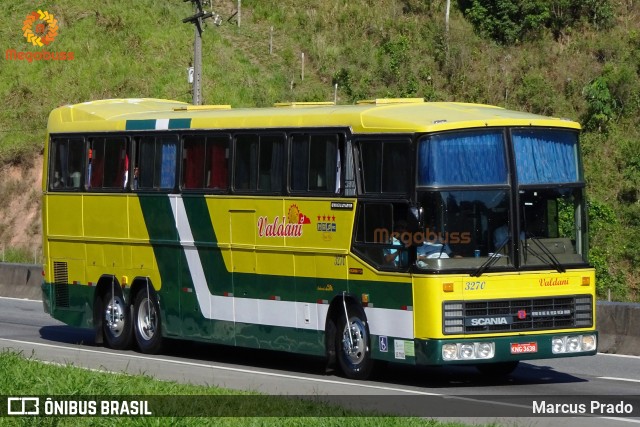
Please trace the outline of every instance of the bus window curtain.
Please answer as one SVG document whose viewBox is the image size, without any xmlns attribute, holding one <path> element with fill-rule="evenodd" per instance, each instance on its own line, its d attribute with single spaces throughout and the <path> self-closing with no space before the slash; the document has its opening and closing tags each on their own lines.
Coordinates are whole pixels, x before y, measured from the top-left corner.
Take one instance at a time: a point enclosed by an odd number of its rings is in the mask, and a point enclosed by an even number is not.
<svg viewBox="0 0 640 427">
<path fill-rule="evenodd" d="M 578 169 L 577 144 L 577 136 L 571 132 L 547 130 L 537 130 L 535 131 L 517 131 L 513 133 L 513 138 L 518 180 L 520 184 L 547 183 L 557 183 L 574 182 L 579 180 Z"/>
<path fill-rule="evenodd" d="M 283 167 L 284 163 L 283 154 L 284 153 L 283 146 L 284 145 L 282 141 L 273 141 L 272 151 L 271 156 L 271 164 L 270 177 L 271 185 L 269 191 L 274 191 L 278 192 L 282 190 Z"/>
<path fill-rule="evenodd" d="M 172 141 L 170 142 L 162 142 L 162 150 L 161 175 L 160 188 L 165 189 L 171 189 L 175 187 L 176 152 L 176 143 Z"/>
<path fill-rule="evenodd" d="M 184 187 L 190 189 L 199 189 L 204 187 L 204 177 L 205 145 L 201 138 L 185 145 L 184 174 Z"/>
<path fill-rule="evenodd" d="M 382 143 L 376 142 L 366 142 L 361 145 L 362 166 L 364 179 L 364 187 L 365 193 L 380 193 L 382 189 L 381 186 L 381 179 L 382 175 L 381 171 L 382 159 Z"/>
<path fill-rule="evenodd" d="M 104 162 L 104 146 L 105 144 L 104 139 L 98 139 L 93 142 L 92 157 L 91 186 L 91 187 L 96 188 L 102 188 L 103 184 Z"/>
<path fill-rule="evenodd" d="M 320 190 L 325 191 L 335 191 L 336 187 L 336 176 L 337 162 L 338 160 L 336 156 L 337 149 L 336 145 L 335 137 L 327 136 L 325 144 L 325 173 L 326 181 L 324 187 Z"/>
<path fill-rule="evenodd" d="M 228 186 L 227 182 L 228 172 L 226 154 L 226 144 L 215 142 L 210 144 L 211 172 L 211 177 L 209 185 L 209 188 L 218 189 L 226 189 Z"/>
<path fill-rule="evenodd" d="M 480 184 L 501 184 L 507 182 L 507 172 L 502 130 L 496 132 L 435 135 L 427 139 L 422 140 L 419 147 L 418 185 L 457 185 Z"/>
<path fill-rule="evenodd" d="M 69 155 L 68 150 L 68 144 L 67 140 L 65 140 L 60 142 L 58 146 L 59 160 L 59 168 L 61 187 L 66 187 L 71 185 L 71 181 L 69 176 L 68 165 L 68 159 Z"/>
<path fill-rule="evenodd" d="M 141 189 L 148 189 L 153 188 L 153 184 L 155 156 L 155 143 L 153 138 L 144 138 L 140 144 L 139 173 L 139 180 L 138 187 Z"/>
<path fill-rule="evenodd" d="M 336 152 L 336 166 L 335 171 L 336 169 L 335 180 L 335 194 L 339 194 L 341 190 L 341 171 L 342 167 L 341 162 L 341 153 L 339 149 L 337 149 Z"/>
<path fill-rule="evenodd" d="M 382 187 L 382 192 L 408 193 L 409 189 L 410 157 L 410 144 L 390 142 L 384 144 L 383 148 Z"/>
<path fill-rule="evenodd" d="M 309 188 L 309 140 L 307 135 L 295 135 L 292 140 L 292 154 L 291 189 L 298 191 L 307 191 Z"/>
</svg>

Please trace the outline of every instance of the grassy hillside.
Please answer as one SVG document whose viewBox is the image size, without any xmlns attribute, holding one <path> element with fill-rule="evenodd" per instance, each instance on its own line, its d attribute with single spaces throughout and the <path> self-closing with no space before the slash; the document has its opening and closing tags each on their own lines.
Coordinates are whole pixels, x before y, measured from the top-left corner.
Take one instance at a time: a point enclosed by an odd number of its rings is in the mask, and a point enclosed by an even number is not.
<svg viewBox="0 0 640 427">
<path fill-rule="evenodd" d="M 211 7 L 224 17 L 221 27 L 208 26 L 203 37 L 204 67 L 203 96 L 206 103 L 223 103 L 235 106 L 267 105 L 288 100 L 333 100 L 333 84 L 338 83 L 338 103 L 350 103 L 357 99 L 391 96 L 416 96 L 431 100 L 453 100 L 486 103 L 574 119 L 584 124 L 583 147 L 591 207 L 592 246 L 591 259 L 598 269 L 599 292 L 603 297 L 610 290 L 616 299 L 639 299 L 640 291 L 640 203 L 640 137 L 638 129 L 640 102 L 640 5 L 630 1 L 576 2 L 601 9 L 577 10 L 573 0 L 556 2 L 545 12 L 548 26 L 536 21 L 529 33 L 509 39 L 510 43 L 492 40 L 478 24 L 483 22 L 479 0 L 453 1 L 448 34 L 445 30 L 445 0 L 316 1 L 310 2 L 243 0 L 240 27 L 235 24 L 236 0 L 217 0 Z M 189 101 L 191 96 L 185 73 L 192 56 L 193 27 L 180 21 L 192 13 L 190 4 L 177 0 L 140 0 L 133 3 L 120 0 L 103 0 L 99 6 L 87 0 L 64 0 L 37 4 L 21 1 L 6 4 L 0 36 L 3 49 L 33 50 L 20 33 L 26 14 L 39 8 L 54 14 L 59 21 L 59 34 L 48 50 L 74 51 L 73 61 L 3 61 L 0 70 L 0 162 L 22 163 L 41 148 L 48 111 L 61 104 L 110 97 L 160 97 Z M 301 52 L 305 54 L 304 81 L 301 77 Z M 269 53 L 270 27 L 273 31 L 273 54 Z M 543 7 L 546 0 L 524 3 Z M 505 18 L 493 26 L 510 25 Z"/>
</svg>

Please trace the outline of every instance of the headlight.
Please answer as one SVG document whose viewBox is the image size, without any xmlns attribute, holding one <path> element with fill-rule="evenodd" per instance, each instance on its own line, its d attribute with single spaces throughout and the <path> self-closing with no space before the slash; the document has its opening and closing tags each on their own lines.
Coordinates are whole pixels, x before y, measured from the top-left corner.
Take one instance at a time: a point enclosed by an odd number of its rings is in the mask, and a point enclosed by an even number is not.
<svg viewBox="0 0 640 427">
<path fill-rule="evenodd" d="M 457 346 L 454 344 L 445 344 L 442 349 L 442 353 L 443 359 L 448 360 L 453 360 L 457 359 Z"/>
<path fill-rule="evenodd" d="M 571 353 L 586 352 L 595 350 L 597 346 L 597 342 L 596 335 L 592 334 L 587 335 L 563 336 L 557 336 L 552 338 L 552 350 L 553 354 Z"/>
<path fill-rule="evenodd" d="M 463 359 L 469 359 L 473 358 L 474 354 L 474 348 L 473 344 L 464 344 L 460 346 L 460 357 Z"/>
<path fill-rule="evenodd" d="M 443 344 L 442 349 L 442 357 L 444 361 L 459 360 L 492 359 L 495 355 L 495 342 L 464 342 L 462 343 L 451 343 Z"/>
<path fill-rule="evenodd" d="M 567 352 L 577 352 L 581 350 L 581 342 L 580 338 L 582 337 L 572 336 L 574 337 L 569 337 L 567 340 Z"/>
<path fill-rule="evenodd" d="M 477 351 L 477 354 L 479 358 L 484 359 L 492 358 L 494 354 L 494 348 L 492 344 L 490 343 L 479 343 Z"/>
<path fill-rule="evenodd" d="M 595 349 L 596 347 L 596 343 L 597 341 L 595 335 L 583 335 L 582 338 L 582 347 L 583 351 L 591 351 Z"/>
<path fill-rule="evenodd" d="M 564 337 L 556 337 L 552 339 L 552 351 L 554 354 L 563 353 L 565 352 L 565 341 Z"/>
</svg>

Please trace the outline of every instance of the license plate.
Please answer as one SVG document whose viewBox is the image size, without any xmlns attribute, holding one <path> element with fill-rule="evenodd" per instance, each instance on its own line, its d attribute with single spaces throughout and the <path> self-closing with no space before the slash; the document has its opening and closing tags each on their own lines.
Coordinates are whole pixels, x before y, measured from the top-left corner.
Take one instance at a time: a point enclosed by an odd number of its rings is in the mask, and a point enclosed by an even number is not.
<svg viewBox="0 0 640 427">
<path fill-rule="evenodd" d="M 528 343 L 511 343 L 511 354 L 536 353 L 538 349 L 537 343 L 535 342 L 530 342 Z"/>
</svg>

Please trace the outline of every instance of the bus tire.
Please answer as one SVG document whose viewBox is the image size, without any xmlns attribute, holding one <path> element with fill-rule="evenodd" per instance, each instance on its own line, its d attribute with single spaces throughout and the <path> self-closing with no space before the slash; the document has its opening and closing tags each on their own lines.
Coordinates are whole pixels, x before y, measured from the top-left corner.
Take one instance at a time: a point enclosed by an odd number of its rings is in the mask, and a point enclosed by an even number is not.
<svg viewBox="0 0 640 427">
<path fill-rule="evenodd" d="M 341 370 L 345 376 L 351 379 L 363 380 L 368 378 L 373 368 L 373 361 L 371 357 L 370 338 L 368 325 L 363 310 L 356 306 L 351 306 L 347 309 L 349 320 L 349 327 L 342 311 L 338 318 L 338 324 L 336 336 L 336 356 Z M 348 335 L 351 331 L 351 339 Z"/>
<path fill-rule="evenodd" d="M 142 353 L 149 354 L 156 354 L 160 352 L 162 347 L 163 341 L 161 331 L 161 321 L 159 305 L 155 292 L 142 289 L 136 295 L 134 305 L 134 311 L 133 320 L 135 337 L 138 347 Z"/>
<path fill-rule="evenodd" d="M 499 377 L 507 376 L 513 372 L 517 367 L 520 361 L 513 361 L 509 362 L 501 362 L 497 363 L 481 364 L 475 366 L 483 375 Z"/>
<path fill-rule="evenodd" d="M 104 295 L 101 306 L 102 308 L 102 327 L 105 344 L 110 348 L 118 350 L 125 350 L 129 348 L 131 344 L 131 319 L 130 308 L 124 300 L 122 294 L 116 293 L 114 296 L 109 288 Z"/>
</svg>

